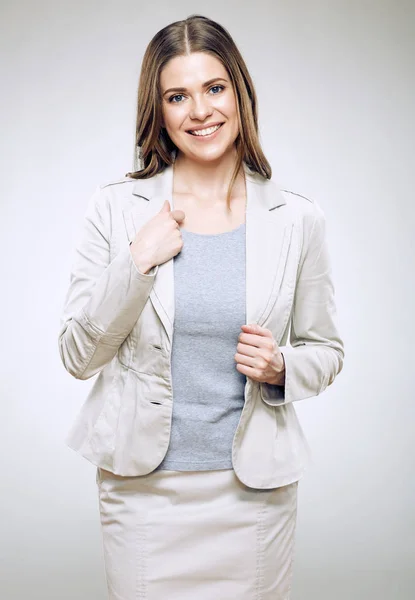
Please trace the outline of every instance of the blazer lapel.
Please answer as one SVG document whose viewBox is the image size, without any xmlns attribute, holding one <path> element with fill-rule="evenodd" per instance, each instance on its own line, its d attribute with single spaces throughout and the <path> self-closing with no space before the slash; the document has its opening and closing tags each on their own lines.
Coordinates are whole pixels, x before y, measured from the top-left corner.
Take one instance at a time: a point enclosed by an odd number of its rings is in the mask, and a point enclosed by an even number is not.
<svg viewBox="0 0 415 600">
<path fill-rule="evenodd" d="M 278 296 L 287 260 L 292 235 L 293 223 L 289 215 L 289 211 L 285 211 L 286 200 L 274 182 L 248 173 L 246 177 L 247 197 L 246 224 L 246 315 L 247 323 L 256 323 L 263 327 Z"/>
<path fill-rule="evenodd" d="M 278 296 L 288 255 L 292 235 L 293 223 L 288 211 L 283 211 L 286 201 L 275 182 L 263 179 L 244 165 L 247 197 L 246 210 L 246 322 L 264 325 Z M 133 194 L 141 198 L 139 203 L 136 197 L 131 205 L 122 211 L 130 242 L 134 238 L 140 227 L 160 210 L 165 200 L 168 200 L 173 211 L 173 169 L 170 165 L 163 172 L 152 178 L 145 180 L 139 180 L 134 184 Z M 174 311 L 175 313 L 173 258 L 159 266 L 150 295 L 150 299 L 162 323 L 171 342 L 173 335 Z"/>
</svg>

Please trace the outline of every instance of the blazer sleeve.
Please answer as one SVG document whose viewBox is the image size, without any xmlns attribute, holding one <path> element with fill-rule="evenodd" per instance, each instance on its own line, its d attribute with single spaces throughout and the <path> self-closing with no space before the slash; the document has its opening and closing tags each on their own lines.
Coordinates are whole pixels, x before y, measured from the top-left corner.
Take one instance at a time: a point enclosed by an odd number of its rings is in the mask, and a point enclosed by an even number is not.
<svg viewBox="0 0 415 600">
<path fill-rule="evenodd" d="M 336 325 L 336 309 L 334 297 L 335 293 L 332 277 L 331 267 L 326 236 L 326 221 L 322 209 L 314 202 L 314 221 L 309 229 L 310 233 L 298 274 L 292 309 L 290 335 L 290 345 L 279 346 L 285 362 L 285 384 L 281 386 L 264 383 L 260 383 L 260 393 L 264 402 L 272 406 L 281 405 L 319 395 L 331 384 L 343 368 L 344 346 Z"/>
<path fill-rule="evenodd" d="M 139 317 L 150 294 L 158 269 L 157 265 L 150 270 L 148 274 L 141 273 L 136 266 L 132 257 L 128 241 L 118 254 L 110 262 L 111 212 L 104 188 L 98 187 L 90 198 L 76 247 L 69 279 L 69 284 L 61 316 L 58 340 L 60 356 L 65 369 L 77 379 L 88 379 L 97 373 L 112 360 L 122 343 L 128 335 Z"/>
</svg>

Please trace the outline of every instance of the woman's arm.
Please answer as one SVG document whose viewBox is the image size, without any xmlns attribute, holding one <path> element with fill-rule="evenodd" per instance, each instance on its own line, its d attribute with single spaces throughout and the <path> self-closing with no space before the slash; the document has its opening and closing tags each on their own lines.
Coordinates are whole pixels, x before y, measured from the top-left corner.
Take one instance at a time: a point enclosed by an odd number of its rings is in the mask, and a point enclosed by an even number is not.
<svg viewBox="0 0 415 600">
<path fill-rule="evenodd" d="M 111 217 L 109 204 L 104 189 L 98 187 L 90 199 L 71 270 L 69 288 L 66 295 L 59 334 L 59 352 L 65 369 L 77 379 L 88 379 L 100 371 L 113 358 L 138 319 L 150 294 L 158 267 L 152 268 L 148 274 L 140 272 L 133 260 L 128 242 L 110 263 L 110 231 Z"/>
<path fill-rule="evenodd" d="M 285 381 L 283 386 L 261 383 L 261 397 L 269 405 L 280 405 L 318 395 L 326 389 L 334 380 L 337 374 L 342 370 L 344 357 L 344 345 L 335 324 L 336 312 L 334 297 L 335 292 L 331 274 L 331 268 L 326 236 L 325 216 L 322 210 L 317 204 L 313 203 L 315 209 L 305 254 L 299 269 L 291 316 L 290 345 L 279 347 L 285 361 Z"/>
</svg>

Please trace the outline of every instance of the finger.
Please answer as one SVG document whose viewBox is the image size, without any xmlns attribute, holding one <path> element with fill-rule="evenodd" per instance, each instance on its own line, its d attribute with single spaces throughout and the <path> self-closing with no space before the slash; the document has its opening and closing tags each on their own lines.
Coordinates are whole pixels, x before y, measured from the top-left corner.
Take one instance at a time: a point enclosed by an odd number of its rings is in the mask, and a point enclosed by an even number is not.
<svg viewBox="0 0 415 600">
<path fill-rule="evenodd" d="M 273 337 L 272 333 L 269 329 L 262 327 L 255 323 L 251 323 L 249 324 L 245 324 L 240 327 L 245 331 L 251 332 L 266 337 Z"/>
<path fill-rule="evenodd" d="M 256 334 L 244 333 L 243 333 L 239 335 L 239 342 L 245 344 L 253 346 L 259 348 L 263 346 L 263 337 Z"/>
<path fill-rule="evenodd" d="M 170 212 L 170 204 L 168 200 L 165 200 L 160 211 L 161 212 Z"/>
<path fill-rule="evenodd" d="M 246 366 L 249 366 L 253 368 L 255 365 L 255 361 L 253 357 L 244 355 L 236 352 L 235 356 L 235 360 L 238 364 L 242 364 Z"/>
<path fill-rule="evenodd" d="M 251 357 L 255 357 L 257 355 L 258 349 L 256 346 L 244 344 L 242 343 L 238 343 L 237 347 L 237 351 L 239 354 Z"/>
<path fill-rule="evenodd" d="M 171 213 L 172 217 L 178 222 L 180 222 L 184 220 L 185 218 L 185 214 L 183 210 L 179 209 L 174 209 Z"/>
<path fill-rule="evenodd" d="M 248 377 L 251 377 L 253 380 L 258 381 L 258 377 L 259 377 L 257 369 L 251 367 L 247 365 L 242 365 L 238 363 L 236 366 L 237 370 Z"/>
</svg>

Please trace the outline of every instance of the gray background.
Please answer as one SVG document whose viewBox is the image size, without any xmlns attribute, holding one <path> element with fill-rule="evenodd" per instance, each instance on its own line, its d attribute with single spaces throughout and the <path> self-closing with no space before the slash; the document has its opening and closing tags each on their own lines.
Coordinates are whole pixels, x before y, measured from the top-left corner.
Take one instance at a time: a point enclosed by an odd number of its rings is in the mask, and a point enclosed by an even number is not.
<svg viewBox="0 0 415 600">
<path fill-rule="evenodd" d="M 1 3 L 2 86 L 1 151 L 2 335 L 1 418 L 1 550 L 0 597 L 5 600 L 103 600 L 106 595 L 94 467 L 65 446 L 63 440 L 93 381 L 76 381 L 63 369 L 58 353 L 57 336 L 73 248 L 88 199 L 97 184 L 122 177 L 132 166 L 136 87 L 144 49 L 156 30 L 197 11 L 222 23 L 234 37 L 253 76 L 259 98 L 261 141 L 273 168 L 273 178 L 285 187 L 319 201 L 326 214 L 338 309 L 338 324 L 345 341 L 346 357 L 343 373 L 323 395 L 295 404 L 312 449 L 315 461 L 301 481 L 292 600 L 401 600 L 413 598 L 414 529 L 413 438 L 414 409 L 410 383 L 413 374 L 414 100 L 414 5 L 408 1 L 321 1 L 189 2 L 95 1 L 65 2 L 40 1 Z"/>
</svg>

